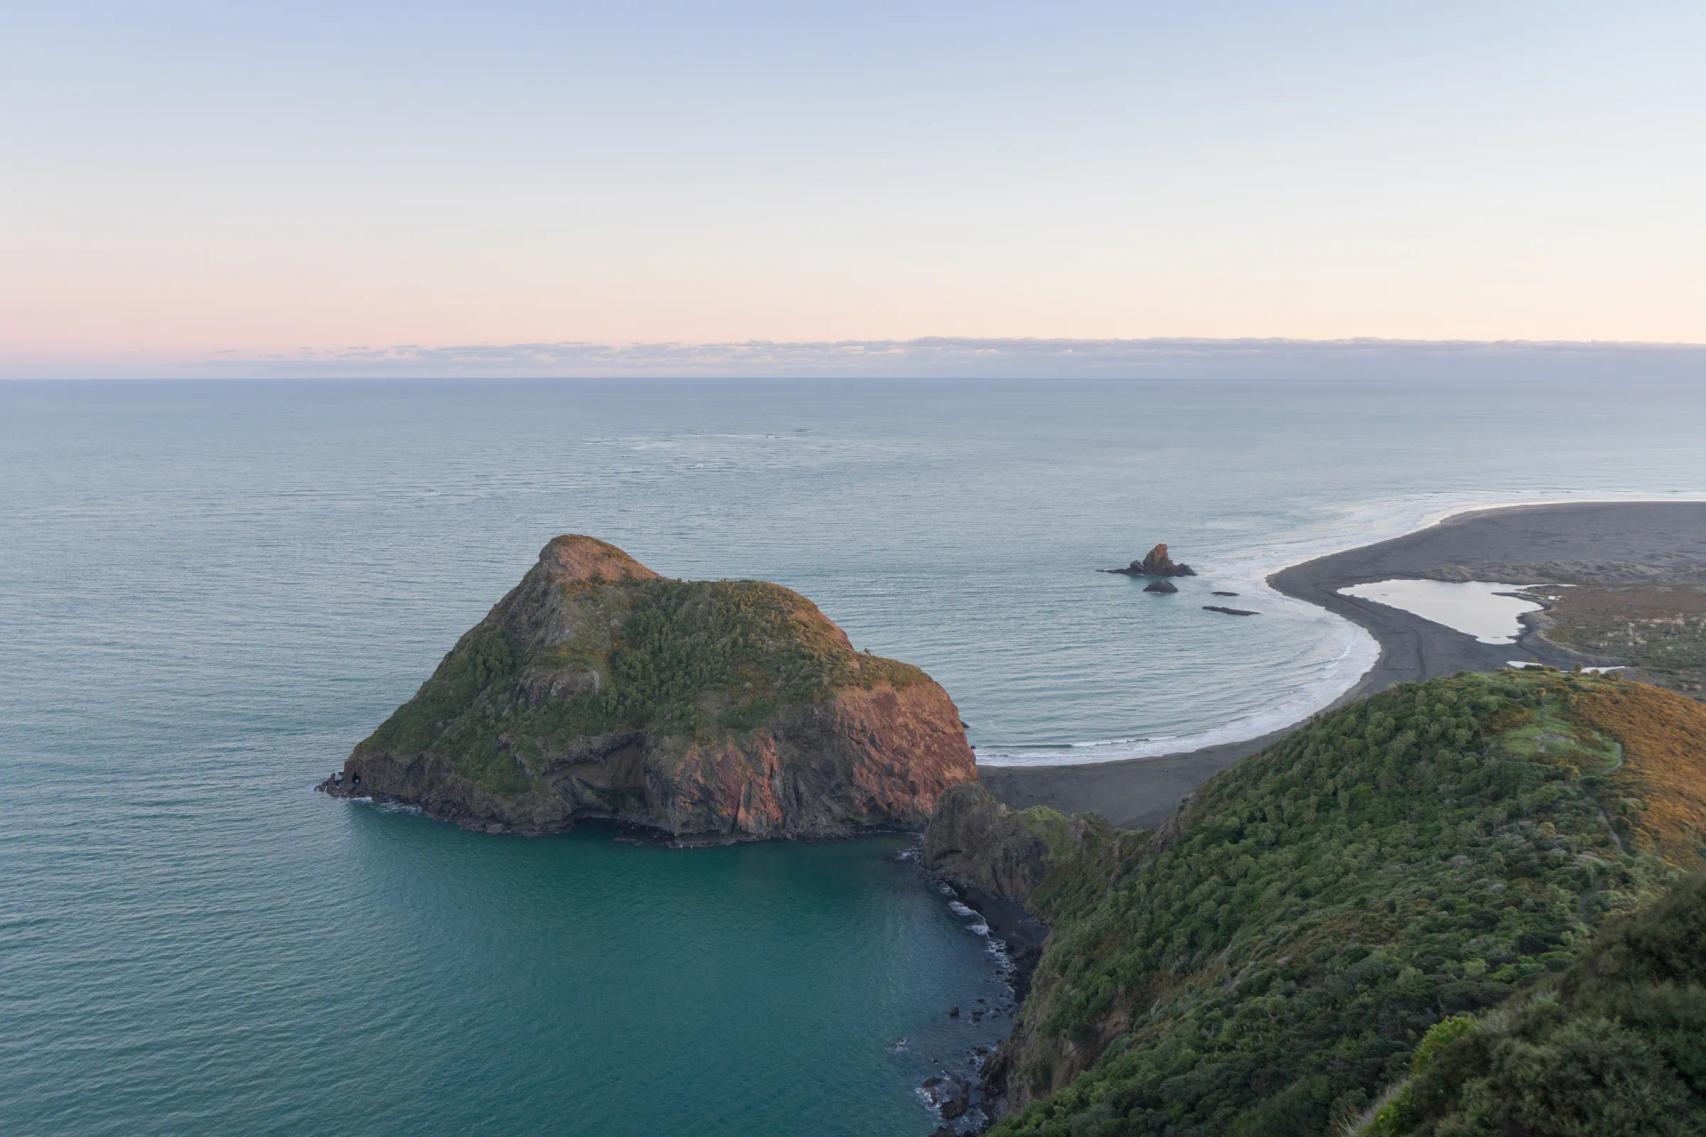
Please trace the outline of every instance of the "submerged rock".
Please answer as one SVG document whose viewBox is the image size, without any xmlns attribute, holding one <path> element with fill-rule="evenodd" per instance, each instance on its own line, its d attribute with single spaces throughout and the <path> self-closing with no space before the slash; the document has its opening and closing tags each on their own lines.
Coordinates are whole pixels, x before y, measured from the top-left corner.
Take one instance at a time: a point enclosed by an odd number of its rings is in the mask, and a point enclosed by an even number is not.
<svg viewBox="0 0 1706 1137">
<path fill-rule="evenodd" d="M 1146 585 L 1143 591 L 1148 593 L 1165 594 L 1171 594 L 1179 592 L 1177 586 L 1167 580 L 1157 580 Z"/>
<path fill-rule="evenodd" d="M 748 581 L 690 582 L 663 578 L 616 547 L 583 535 L 551 540 L 517 587 L 462 637 L 419 691 L 352 752 L 341 772 L 318 787 L 330 795 L 405 802 L 469 828 L 537 833 L 565 830 L 581 819 L 607 819 L 697 839 L 839 836 L 865 829 L 923 828 L 944 789 L 976 778 L 974 758 L 952 699 L 919 668 L 855 651 L 843 632 L 807 599 L 778 585 Z"/>
<path fill-rule="evenodd" d="M 1166 577 L 1195 576 L 1195 571 L 1188 565 L 1172 561 L 1169 555 L 1168 546 L 1164 543 L 1159 543 L 1150 550 L 1143 559 L 1132 561 L 1127 567 L 1103 570 L 1101 571 L 1131 576 Z"/>
<path fill-rule="evenodd" d="M 1214 612 L 1236 616 L 1251 616 L 1259 614 L 1259 612 L 1216 605 L 1204 606 L 1204 610 Z"/>
</svg>

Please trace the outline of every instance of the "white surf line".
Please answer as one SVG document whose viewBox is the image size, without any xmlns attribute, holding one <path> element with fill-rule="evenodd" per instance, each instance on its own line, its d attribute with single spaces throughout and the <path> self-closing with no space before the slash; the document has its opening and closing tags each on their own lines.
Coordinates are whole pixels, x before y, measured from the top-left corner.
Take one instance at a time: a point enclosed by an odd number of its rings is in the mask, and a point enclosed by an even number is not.
<svg viewBox="0 0 1706 1137">
<path fill-rule="evenodd" d="M 997 743 L 983 743 L 976 752 L 979 766 L 1010 767 L 1088 765 L 1132 759 L 1179 755 L 1213 746 L 1239 743 L 1293 726 L 1322 711 L 1359 683 L 1379 658 L 1379 643 L 1359 624 L 1319 606 L 1278 592 L 1267 583 L 1267 578 L 1306 562 L 1421 532 L 1459 515 L 1522 507 L 1579 504 L 1623 504 L 1641 502 L 1706 504 L 1706 495 L 1672 491 L 1596 490 L 1572 497 L 1541 496 L 1510 498 L 1455 497 L 1448 506 L 1430 494 L 1401 498 L 1383 506 L 1348 506 L 1339 516 L 1374 513 L 1390 518 L 1389 525 L 1369 530 L 1352 544 L 1334 536 L 1327 548 L 1306 539 L 1284 545 L 1286 561 L 1278 566 L 1261 568 L 1253 581 L 1237 575 L 1256 562 L 1233 562 L 1225 572 L 1205 572 L 1202 577 L 1211 584 L 1232 583 L 1253 590 L 1263 603 L 1316 617 L 1325 616 L 1341 640 L 1343 649 L 1323 667 L 1321 679 L 1271 708 L 1195 733 L 1131 744 L 1068 742 L 1055 746 L 1006 748 Z M 1131 736 L 1146 737 L 1143 730 L 1132 730 Z M 1406 507 L 1426 505 L 1419 514 Z"/>
<path fill-rule="evenodd" d="M 1603 674 L 1627 669 L 1628 665 L 1599 665 L 1595 666 L 1584 666 L 1579 669 L 1585 673 L 1596 674 Z M 1507 662 L 1506 667 L 1512 669 L 1547 669 L 1548 665 L 1536 661 L 1526 660 L 1512 660 Z"/>
</svg>

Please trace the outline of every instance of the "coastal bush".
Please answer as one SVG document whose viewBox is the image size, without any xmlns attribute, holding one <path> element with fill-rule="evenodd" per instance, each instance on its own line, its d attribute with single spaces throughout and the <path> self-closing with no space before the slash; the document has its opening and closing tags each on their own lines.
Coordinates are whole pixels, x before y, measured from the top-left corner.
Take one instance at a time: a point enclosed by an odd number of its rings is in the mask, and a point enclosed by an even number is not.
<svg viewBox="0 0 1706 1137">
<path fill-rule="evenodd" d="M 788 708 L 823 702 L 839 689 L 885 684 L 901 688 L 924 677 L 916 667 L 853 650 L 839 630 L 801 596 L 773 584 L 746 581 L 700 582 L 651 579 L 604 587 L 599 599 L 583 594 L 579 633 L 545 652 L 524 651 L 499 623 L 487 621 L 460 640 L 417 694 L 378 729 L 362 746 L 402 753 L 429 751 L 452 756 L 458 773 L 493 793 L 520 793 L 534 784 L 529 770 L 563 753 L 572 740 L 637 731 L 700 741 L 758 730 Z"/>
<path fill-rule="evenodd" d="M 1441 1037 L 1437 1026 L 1418 1050 L 1409 1080 L 1394 1098 L 1402 1106 L 1382 1112 L 1359 1132 L 1359 1137 L 1467 1137 L 1472 1134 L 1520 1133 L 1530 1137 L 1625 1134 L 1679 1137 L 1706 1132 L 1706 877 L 1694 875 L 1648 911 L 1608 925 L 1577 962 L 1555 981 L 1545 983 L 1489 1016 L 1460 1020 L 1463 1026 Z"/>
<path fill-rule="evenodd" d="M 1052 932 L 1008 1053 L 1010 1091 L 1026 1105 L 997 1125 L 995 1133 L 1033 1137 L 1316 1133 L 1372 1107 L 1381 1089 L 1407 1076 L 1420 1044 L 1443 1019 L 1492 1008 L 1532 982 L 1572 964 L 1605 918 L 1637 910 L 1665 891 L 1677 864 L 1699 864 L 1698 834 L 1644 840 L 1652 746 L 1620 735 L 1621 683 L 1596 677 L 1506 672 L 1407 685 L 1321 718 L 1210 782 L 1154 840 L 1121 843 L 1122 857 L 1064 866 L 1036 896 Z M 1642 727 L 1667 739 L 1668 770 L 1698 798 L 1706 779 L 1706 754 L 1679 741 L 1693 724 Z M 1609 1036 L 1586 1027 L 1569 1041 L 1583 1064 L 1602 1052 Z M 1646 711 L 1676 717 L 1681 698 L 1658 691 Z"/>
</svg>

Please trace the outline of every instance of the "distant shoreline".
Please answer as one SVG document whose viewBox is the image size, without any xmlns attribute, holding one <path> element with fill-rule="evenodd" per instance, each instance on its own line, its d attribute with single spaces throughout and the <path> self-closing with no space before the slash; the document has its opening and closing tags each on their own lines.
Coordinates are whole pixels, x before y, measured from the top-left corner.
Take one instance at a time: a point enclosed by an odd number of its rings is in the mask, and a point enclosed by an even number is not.
<svg viewBox="0 0 1706 1137">
<path fill-rule="evenodd" d="M 1596 662 L 1544 641 L 1528 620 L 1515 644 L 1489 644 L 1395 608 L 1340 594 L 1339 588 L 1397 577 L 1452 579 L 1511 579 L 1571 576 L 1587 579 L 1616 565 L 1706 561 L 1706 502 L 1631 501 L 1520 505 L 1468 510 L 1402 536 L 1326 555 L 1277 570 L 1266 579 L 1274 590 L 1354 622 L 1374 636 L 1380 652 L 1373 666 L 1325 709 L 1336 708 L 1401 682 L 1420 681 L 1467 670 L 1491 672 L 1519 659 L 1559 667 Z M 1162 756 L 1046 766 L 980 766 L 980 779 L 1000 799 L 1017 808 L 1044 803 L 1071 812 L 1098 811 L 1120 826 L 1147 827 L 1163 822 L 1183 798 L 1210 777 L 1285 736 L 1310 717 L 1252 738 Z"/>
</svg>

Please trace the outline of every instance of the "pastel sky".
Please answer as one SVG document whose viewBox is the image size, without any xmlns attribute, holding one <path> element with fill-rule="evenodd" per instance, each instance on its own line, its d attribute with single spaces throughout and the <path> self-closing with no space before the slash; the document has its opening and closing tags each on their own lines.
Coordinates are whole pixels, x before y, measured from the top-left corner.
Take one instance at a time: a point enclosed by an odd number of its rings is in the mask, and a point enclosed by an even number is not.
<svg viewBox="0 0 1706 1137">
<path fill-rule="evenodd" d="M 111 2 L 0 4 L 0 376 L 274 374 L 300 360 L 339 372 L 372 357 L 431 372 L 434 351 L 481 352 L 501 372 L 542 344 L 598 370 L 600 345 L 867 342 L 1257 337 L 1706 342 L 1706 5 L 1687 3 L 1477 3 L 815 2 Z"/>
</svg>

